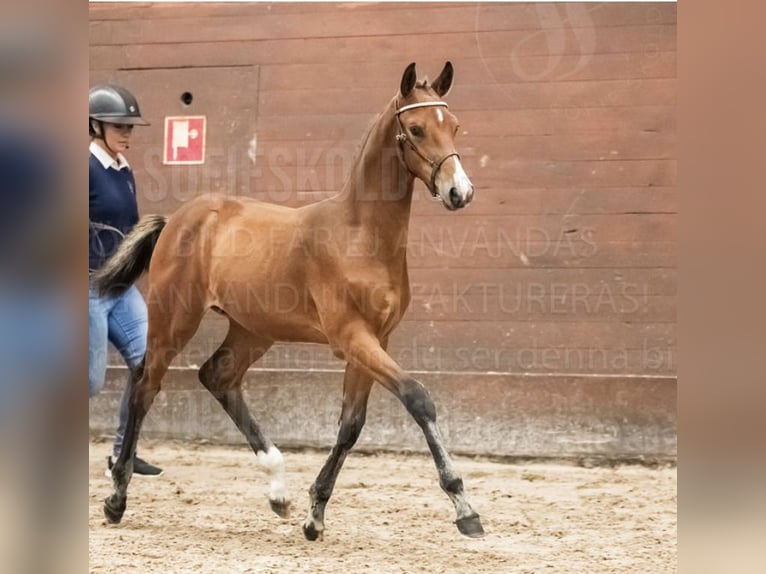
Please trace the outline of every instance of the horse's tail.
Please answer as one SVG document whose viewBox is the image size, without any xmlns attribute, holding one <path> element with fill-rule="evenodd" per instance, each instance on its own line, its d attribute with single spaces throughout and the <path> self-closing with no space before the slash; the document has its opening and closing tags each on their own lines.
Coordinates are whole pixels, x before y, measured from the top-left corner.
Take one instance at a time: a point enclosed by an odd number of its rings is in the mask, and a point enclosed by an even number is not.
<svg viewBox="0 0 766 574">
<path fill-rule="evenodd" d="M 160 215 L 149 215 L 142 218 L 129 234 L 125 238 L 117 250 L 93 276 L 92 281 L 93 287 L 100 296 L 115 296 L 124 293 L 148 268 L 157 240 L 167 221 L 167 217 Z"/>
</svg>

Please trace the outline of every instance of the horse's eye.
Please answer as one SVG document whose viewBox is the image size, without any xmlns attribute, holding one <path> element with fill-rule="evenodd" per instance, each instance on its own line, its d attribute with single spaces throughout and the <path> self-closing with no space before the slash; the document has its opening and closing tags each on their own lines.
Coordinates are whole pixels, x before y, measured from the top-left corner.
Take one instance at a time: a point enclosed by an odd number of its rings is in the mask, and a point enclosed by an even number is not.
<svg viewBox="0 0 766 574">
<path fill-rule="evenodd" d="M 419 126 L 413 126 L 411 127 L 410 128 L 410 132 L 413 136 L 418 137 L 423 137 L 424 133 L 422 128 Z"/>
</svg>

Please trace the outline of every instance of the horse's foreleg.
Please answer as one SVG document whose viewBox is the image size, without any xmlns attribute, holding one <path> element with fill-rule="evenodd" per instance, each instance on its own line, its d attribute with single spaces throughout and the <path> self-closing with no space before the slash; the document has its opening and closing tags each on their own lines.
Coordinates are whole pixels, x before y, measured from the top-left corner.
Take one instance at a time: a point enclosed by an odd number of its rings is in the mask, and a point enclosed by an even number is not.
<svg viewBox="0 0 766 574">
<path fill-rule="evenodd" d="M 284 464 L 282 454 L 272 442 L 264 435 L 251 413 L 243 397 L 241 386 L 243 377 L 249 366 L 263 355 L 272 346 L 272 341 L 259 338 L 251 334 L 232 321 L 228 335 L 221 346 L 199 371 L 199 379 L 221 405 L 251 446 L 261 464 L 269 474 L 270 482 L 269 500 L 272 510 L 282 518 L 289 518 L 290 503 L 285 482 Z"/>
<path fill-rule="evenodd" d="M 472 537 L 482 536 L 484 532 L 478 515 L 473 509 L 465 496 L 462 478 L 455 468 L 436 423 L 436 410 L 430 395 L 423 385 L 405 373 L 378 343 L 374 337 L 366 334 L 357 334 L 349 343 L 347 351 L 350 360 L 368 370 L 372 376 L 391 392 L 397 396 L 420 427 L 424 434 L 439 474 L 440 485 L 454 504 L 457 516 L 456 525 L 462 534 Z"/>
<path fill-rule="evenodd" d="M 336 442 L 327 460 L 309 491 L 311 504 L 308 516 L 302 527 L 305 537 L 309 540 L 315 540 L 323 538 L 325 507 L 332 494 L 337 477 L 348 453 L 355 443 L 365 423 L 367 403 L 373 380 L 367 373 L 357 367 L 348 364 L 345 372 L 343 403 L 339 430 Z"/>
<path fill-rule="evenodd" d="M 438 471 L 440 486 L 447 494 L 455 507 L 457 516 L 456 525 L 462 534 L 472 537 L 480 537 L 484 534 L 479 516 L 473 509 L 465 496 L 462 478 L 455 468 L 436 423 L 436 416 L 435 407 L 429 393 L 422 384 L 411 378 L 406 378 L 390 385 L 389 389 L 398 397 L 421 428 L 424 434 Z"/>
</svg>

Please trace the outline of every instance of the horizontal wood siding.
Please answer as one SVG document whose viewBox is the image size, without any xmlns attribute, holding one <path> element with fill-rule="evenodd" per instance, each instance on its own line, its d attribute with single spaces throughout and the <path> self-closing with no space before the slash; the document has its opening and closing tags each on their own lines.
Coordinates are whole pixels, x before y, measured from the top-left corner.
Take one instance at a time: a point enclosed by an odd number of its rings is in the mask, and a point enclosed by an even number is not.
<svg viewBox="0 0 766 574">
<path fill-rule="evenodd" d="M 190 72 L 195 76 L 195 98 L 217 105 L 219 135 L 211 135 L 211 154 L 218 154 L 218 173 L 206 172 L 208 188 L 236 190 L 263 199 L 297 206 L 329 196 L 343 184 L 366 128 L 395 92 L 405 65 L 416 60 L 421 75 L 436 76 L 446 59 L 455 63 L 456 82 L 447 99 L 461 124 L 458 146 L 477 193 L 470 208 L 452 215 L 430 201 L 422 183 L 416 186 L 409 242 L 413 300 L 406 319 L 391 344 L 391 352 L 406 368 L 421 371 L 491 372 L 671 376 L 675 374 L 677 276 L 676 5 L 665 4 L 294 3 L 212 4 L 90 3 L 90 53 L 93 78 L 136 78 L 143 108 L 158 120 L 179 111 L 161 108 L 168 93 L 181 95 Z M 189 170 L 152 165 L 137 150 L 130 158 L 136 168 L 143 209 L 171 210 L 205 189 Z M 259 364 L 263 368 L 342 368 L 325 348 L 277 345 Z M 193 369 L 204 361 L 223 337 L 224 322 L 211 317 L 177 363 Z M 138 149 L 158 151 L 161 128 L 139 135 Z"/>
</svg>

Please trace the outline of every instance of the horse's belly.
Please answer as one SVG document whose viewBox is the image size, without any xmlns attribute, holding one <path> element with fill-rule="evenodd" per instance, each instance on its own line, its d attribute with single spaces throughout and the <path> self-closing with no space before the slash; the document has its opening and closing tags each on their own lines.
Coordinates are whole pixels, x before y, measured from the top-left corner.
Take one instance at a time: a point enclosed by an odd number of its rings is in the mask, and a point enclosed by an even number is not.
<svg viewBox="0 0 766 574">
<path fill-rule="evenodd" d="M 327 339 L 321 329 L 317 312 L 313 302 L 301 288 L 285 281 L 259 281 L 255 278 L 250 282 L 229 282 L 217 288 L 214 305 L 231 318 L 252 332 L 259 333 L 277 341 L 286 341 L 326 343 Z"/>
</svg>

